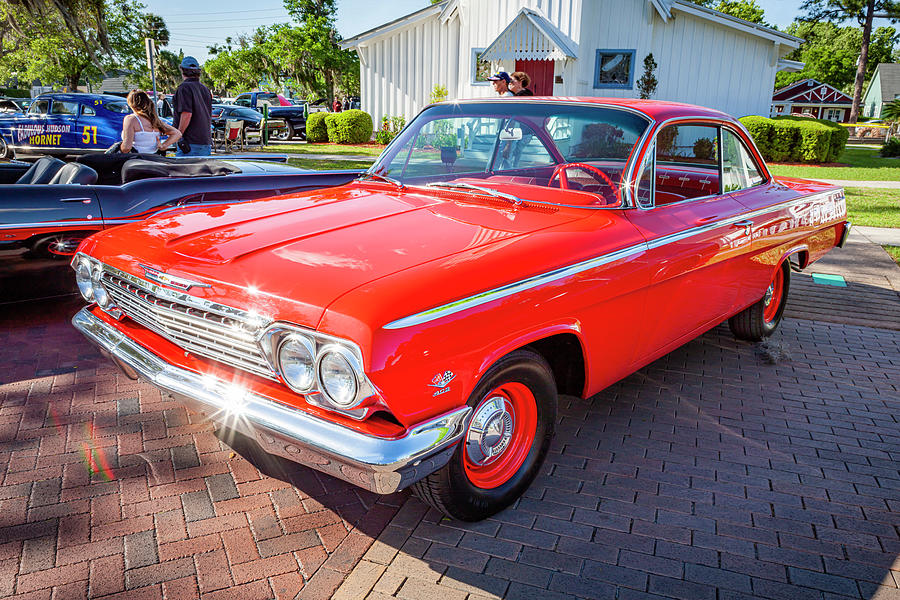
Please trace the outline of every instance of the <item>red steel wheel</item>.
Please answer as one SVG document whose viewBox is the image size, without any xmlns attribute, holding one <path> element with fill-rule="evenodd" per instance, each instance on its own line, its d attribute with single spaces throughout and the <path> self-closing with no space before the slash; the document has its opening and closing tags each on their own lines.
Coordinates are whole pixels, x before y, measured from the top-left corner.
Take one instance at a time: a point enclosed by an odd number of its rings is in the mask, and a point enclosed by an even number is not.
<svg viewBox="0 0 900 600">
<path fill-rule="evenodd" d="M 476 521 L 489 517 L 515 502 L 529 486 L 537 474 L 546 456 L 553 434 L 556 420 L 558 396 L 552 369 L 543 356 L 526 347 L 510 353 L 500 359 L 486 371 L 470 394 L 466 404 L 472 408 L 463 438 L 457 444 L 448 462 L 441 468 L 413 483 L 413 490 L 419 498 L 450 517 L 465 521 Z"/>
<path fill-rule="evenodd" d="M 462 454 L 466 475 L 474 486 L 484 489 L 497 488 L 511 479 L 520 468 L 533 445 L 537 428 L 537 407 L 534 395 L 528 387 L 518 382 L 507 382 L 488 393 L 475 409 L 465 436 L 465 450 Z"/>
<path fill-rule="evenodd" d="M 764 311 L 763 316 L 766 323 L 772 323 L 777 317 L 782 300 L 784 289 L 784 268 L 777 269 L 774 277 L 767 290 L 763 300 L 764 304 Z"/>
</svg>

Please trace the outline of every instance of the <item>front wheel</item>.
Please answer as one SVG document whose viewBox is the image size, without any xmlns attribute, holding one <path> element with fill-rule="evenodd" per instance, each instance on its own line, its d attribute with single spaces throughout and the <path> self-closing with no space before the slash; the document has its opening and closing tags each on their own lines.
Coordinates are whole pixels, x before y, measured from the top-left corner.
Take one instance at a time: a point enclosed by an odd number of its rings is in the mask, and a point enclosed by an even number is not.
<svg viewBox="0 0 900 600">
<path fill-rule="evenodd" d="M 776 330 L 785 310 L 790 284 L 790 260 L 785 260 L 776 271 L 763 297 L 756 303 L 729 319 L 729 327 L 736 338 L 751 341 L 759 341 L 771 335 Z"/>
<path fill-rule="evenodd" d="M 550 367 L 540 355 L 528 350 L 517 350 L 504 357 L 488 370 L 469 397 L 468 403 L 473 409 L 465 433 L 449 463 L 440 470 L 412 485 L 414 492 L 421 499 L 450 517 L 464 521 L 477 521 L 488 517 L 507 507 L 520 497 L 534 479 L 543 463 L 554 432 L 557 409 L 557 390 Z"/>
<path fill-rule="evenodd" d="M 15 157 L 15 153 L 6 140 L 3 136 L 0 136 L 0 159 L 12 159 Z"/>
</svg>

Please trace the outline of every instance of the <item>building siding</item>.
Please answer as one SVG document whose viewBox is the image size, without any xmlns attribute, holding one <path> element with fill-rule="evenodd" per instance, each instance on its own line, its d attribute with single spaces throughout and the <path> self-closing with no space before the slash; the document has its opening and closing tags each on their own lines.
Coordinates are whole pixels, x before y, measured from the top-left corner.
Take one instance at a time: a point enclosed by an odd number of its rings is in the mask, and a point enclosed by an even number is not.
<svg viewBox="0 0 900 600">
<path fill-rule="evenodd" d="M 643 73 L 643 58 L 651 51 L 658 65 L 656 76 L 660 84 L 653 98 L 708 106 L 738 116 L 769 113 L 777 59 L 774 42 L 676 9 L 673 18 L 665 23 L 650 3 L 644 0 L 459 0 L 457 13 L 444 23 L 436 13 L 366 40 L 359 52 L 368 54 L 368 66 L 362 66 L 362 108 L 372 114 L 377 127 L 383 115 L 402 115 L 410 119 L 427 104 L 434 85 L 446 85 L 450 99 L 494 97 L 492 85 L 472 85 L 472 48 L 487 48 L 524 7 L 540 12 L 578 47 L 578 59 L 554 61 L 555 75 L 563 80 L 554 84 L 554 96 L 601 96 L 625 98 L 638 97 L 637 81 Z M 597 49 L 635 50 L 633 85 L 629 88 L 593 88 Z M 496 70 L 515 71 L 514 60 L 493 63 Z M 791 50 L 783 45 L 781 55 Z"/>
</svg>

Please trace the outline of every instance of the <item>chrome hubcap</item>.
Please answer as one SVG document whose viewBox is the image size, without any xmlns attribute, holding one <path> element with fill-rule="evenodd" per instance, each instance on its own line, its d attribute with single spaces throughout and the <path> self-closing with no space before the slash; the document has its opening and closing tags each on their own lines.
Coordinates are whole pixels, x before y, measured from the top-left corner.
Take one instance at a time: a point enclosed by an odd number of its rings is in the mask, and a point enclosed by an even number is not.
<svg viewBox="0 0 900 600">
<path fill-rule="evenodd" d="M 514 422 L 513 417 L 507 406 L 506 400 L 500 396 L 494 396 L 484 401 L 478 408 L 473 416 L 466 437 L 466 451 L 470 461 L 479 466 L 488 464 L 499 457 L 509 445 L 512 435 Z"/>
<path fill-rule="evenodd" d="M 768 307 L 773 298 L 774 294 L 774 284 L 771 284 L 767 289 L 764 298 L 764 305 Z"/>
</svg>

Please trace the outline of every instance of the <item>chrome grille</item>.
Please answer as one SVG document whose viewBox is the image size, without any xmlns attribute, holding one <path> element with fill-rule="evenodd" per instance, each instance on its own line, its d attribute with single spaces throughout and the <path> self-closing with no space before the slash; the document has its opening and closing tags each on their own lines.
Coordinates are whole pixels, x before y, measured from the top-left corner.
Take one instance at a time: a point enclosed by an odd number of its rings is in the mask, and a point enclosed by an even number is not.
<svg viewBox="0 0 900 600">
<path fill-rule="evenodd" d="M 276 381 L 278 377 L 273 373 L 255 340 L 257 330 L 237 319 L 183 304 L 154 294 L 124 279 L 106 271 L 102 279 L 114 302 L 125 314 L 136 322 L 171 341 L 180 347 L 193 353 Z"/>
</svg>

